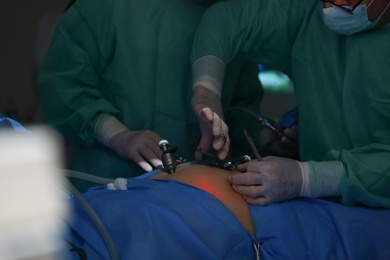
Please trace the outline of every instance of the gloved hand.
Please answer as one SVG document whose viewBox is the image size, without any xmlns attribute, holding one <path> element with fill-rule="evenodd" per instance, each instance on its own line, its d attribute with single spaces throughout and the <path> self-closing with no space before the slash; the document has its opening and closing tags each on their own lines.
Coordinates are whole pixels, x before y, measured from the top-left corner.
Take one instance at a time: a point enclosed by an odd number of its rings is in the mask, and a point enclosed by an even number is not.
<svg viewBox="0 0 390 260">
<path fill-rule="evenodd" d="M 162 152 L 159 147 L 159 143 L 163 138 L 157 134 L 149 130 L 141 131 L 131 131 L 116 118 L 112 115 L 102 113 L 96 121 L 94 135 L 98 142 L 112 149 L 123 159 L 130 159 L 137 163 L 141 168 L 148 172 L 153 170 L 152 165 L 159 169 L 163 165 L 161 160 Z"/>
<path fill-rule="evenodd" d="M 141 168 L 148 172 L 153 170 L 152 165 L 157 168 L 163 168 L 161 159 L 162 153 L 161 149 L 159 147 L 159 143 L 163 138 L 157 134 L 149 130 L 145 131 L 130 131 L 128 130 L 115 135 L 111 138 L 109 142 L 109 147 L 117 153 L 121 158 L 126 159 L 130 159 L 137 163 Z"/>
<path fill-rule="evenodd" d="M 214 149 L 218 151 L 218 158 L 222 160 L 228 155 L 230 143 L 230 138 L 228 134 L 229 128 L 223 120 L 222 106 L 218 95 L 208 89 L 201 87 L 197 87 L 194 91 L 192 102 L 193 111 L 198 118 L 202 135 L 198 147 L 205 151 L 209 150 L 211 142 Z M 195 158 L 198 160 L 202 158 L 202 154 L 196 151 Z"/>
<path fill-rule="evenodd" d="M 270 154 L 278 156 L 297 159 L 299 157 L 298 136 L 298 124 L 295 124 L 290 127 L 283 130 L 283 135 L 278 135 L 267 128 L 264 128 L 261 134 L 261 142 L 264 146 L 268 144 L 270 145 L 266 148 L 267 154 Z"/>
<path fill-rule="evenodd" d="M 300 196 L 303 181 L 301 169 L 297 161 L 290 159 L 278 157 L 268 156 L 261 161 L 253 160 L 238 166 L 238 169 L 244 173 L 232 174 L 228 179 L 234 190 L 241 194 L 248 203 L 258 205 L 266 205 L 270 203 L 284 201 Z"/>
</svg>

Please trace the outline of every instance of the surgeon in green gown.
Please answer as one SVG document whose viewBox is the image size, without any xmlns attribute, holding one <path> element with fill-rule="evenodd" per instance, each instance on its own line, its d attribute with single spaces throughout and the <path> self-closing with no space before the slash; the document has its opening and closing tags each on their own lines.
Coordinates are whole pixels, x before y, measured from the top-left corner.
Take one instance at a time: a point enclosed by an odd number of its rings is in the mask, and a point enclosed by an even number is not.
<svg viewBox="0 0 390 260">
<path fill-rule="evenodd" d="M 204 135 L 222 132 L 228 134 L 225 122 L 212 114 L 220 109 L 219 95 L 224 77 L 223 72 L 226 65 L 239 54 L 252 61 L 286 72 L 293 80 L 299 115 L 299 161 L 277 157 L 266 157 L 261 161 L 250 161 L 240 168 L 244 173 L 229 178 L 233 187 L 246 198 L 249 203 L 263 205 L 274 202 L 285 201 L 299 196 L 312 197 L 334 196 L 340 198 L 342 203 L 349 205 L 363 205 L 390 208 L 390 18 L 390 0 L 336 0 L 332 1 L 308 0 L 239 0 L 219 3 L 207 10 L 201 21 L 195 38 L 192 58 L 194 70 L 194 86 L 193 107 L 200 120 Z M 228 145 L 218 145 L 218 152 L 222 158 L 227 155 Z M 200 97 L 208 96 L 207 101 Z"/>
<path fill-rule="evenodd" d="M 50 48 L 39 75 L 38 82 L 41 103 L 45 119 L 74 143 L 70 164 L 71 169 L 107 178 L 126 177 L 136 176 L 161 166 L 161 151 L 157 143 L 164 138 L 173 146 L 177 146 L 176 158 L 182 157 L 188 160 L 193 160 L 200 137 L 199 123 L 191 108 L 192 84 L 190 55 L 195 30 L 204 11 L 210 6 L 212 1 L 180 0 L 77 0 L 65 13 L 59 23 Z M 258 68 L 256 63 L 236 59 L 230 63 L 222 95 L 226 107 L 244 107 L 258 113 L 263 90 L 258 79 Z M 237 155 L 247 154 L 249 148 L 241 130 L 245 127 L 257 140 L 262 126 L 255 120 L 241 112 L 226 113 L 226 121 L 231 122 L 231 141 Z M 87 188 L 97 184 L 77 181 L 77 187 L 83 191 Z M 220 136 L 214 141 L 225 142 L 224 136 Z"/>
</svg>

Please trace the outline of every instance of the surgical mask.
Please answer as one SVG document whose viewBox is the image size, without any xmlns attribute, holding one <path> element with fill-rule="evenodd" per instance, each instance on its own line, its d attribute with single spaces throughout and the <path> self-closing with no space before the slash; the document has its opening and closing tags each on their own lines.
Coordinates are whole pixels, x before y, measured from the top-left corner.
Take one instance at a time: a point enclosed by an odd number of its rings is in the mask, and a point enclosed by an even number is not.
<svg viewBox="0 0 390 260">
<path fill-rule="evenodd" d="M 359 5 L 354 11 L 352 15 L 334 6 L 327 8 L 323 8 L 323 15 L 324 23 L 333 31 L 339 34 L 349 35 L 368 30 L 374 27 L 378 22 L 383 14 L 388 8 L 389 4 L 387 6 L 377 18 L 373 22 L 369 21 L 368 16 L 367 9 L 372 2 L 368 5 Z"/>
</svg>

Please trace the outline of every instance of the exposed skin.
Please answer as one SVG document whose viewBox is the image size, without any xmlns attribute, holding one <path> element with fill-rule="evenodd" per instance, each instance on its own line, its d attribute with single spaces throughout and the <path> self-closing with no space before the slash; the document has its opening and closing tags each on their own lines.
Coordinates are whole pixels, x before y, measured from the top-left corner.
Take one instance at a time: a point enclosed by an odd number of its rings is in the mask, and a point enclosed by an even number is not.
<svg viewBox="0 0 390 260">
<path fill-rule="evenodd" d="M 231 185 L 228 181 L 228 177 L 232 174 L 239 173 L 203 165 L 187 165 L 189 166 L 178 167 L 175 173 L 171 174 L 164 172 L 159 173 L 151 177 L 150 179 L 169 179 L 179 181 L 194 186 L 207 192 L 219 199 L 228 209 L 230 209 L 235 216 L 246 230 L 252 234 L 255 235 L 252 221 L 249 210 L 248 204 L 239 193 L 233 190 Z"/>
</svg>

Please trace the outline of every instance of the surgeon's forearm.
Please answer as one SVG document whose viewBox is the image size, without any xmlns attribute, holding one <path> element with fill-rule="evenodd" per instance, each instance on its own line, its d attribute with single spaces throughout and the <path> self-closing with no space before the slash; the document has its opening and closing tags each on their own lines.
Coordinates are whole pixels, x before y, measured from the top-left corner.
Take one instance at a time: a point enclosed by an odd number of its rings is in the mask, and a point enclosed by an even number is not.
<svg viewBox="0 0 390 260">
<path fill-rule="evenodd" d="M 109 143 L 112 138 L 116 135 L 120 133 L 128 130 L 128 128 L 120 122 L 117 118 L 110 114 L 106 114 L 104 113 L 99 116 L 99 117 L 96 122 L 94 133 L 95 137 L 98 141 L 100 143 L 108 147 L 110 147 Z"/>
<path fill-rule="evenodd" d="M 194 112 L 194 113 L 198 115 L 202 109 L 207 107 L 217 114 L 220 118 L 224 120 L 223 110 L 221 101 L 219 96 L 217 95 L 213 92 L 208 89 L 203 87 L 198 87 L 194 92 L 192 99 L 192 105 Z"/>
<path fill-rule="evenodd" d="M 193 70 L 193 90 L 200 86 L 204 87 L 210 90 L 216 94 L 220 97 L 221 96 L 222 88 L 225 72 L 225 65 L 223 61 L 214 56 L 204 56 L 194 62 L 192 66 Z"/>
<path fill-rule="evenodd" d="M 341 177 L 344 171 L 343 163 L 339 161 L 331 161 L 317 162 L 311 161 L 309 162 L 298 162 L 301 168 L 303 179 L 303 183 L 300 195 L 304 197 L 315 197 L 336 196 L 340 196 L 341 192 L 340 189 L 340 185 Z"/>
<path fill-rule="evenodd" d="M 223 119 L 223 114 L 221 102 L 221 98 L 222 86 L 224 78 L 225 70 L 225 65 L 222 61 L 217 58 L 213 56 L 206 56 L 199 59 L 193 63 L 193 91 L 194 93 L 192 101 L 193 107 L 196 113 L 205 107 L 209 107 Z"/>
</svg>

